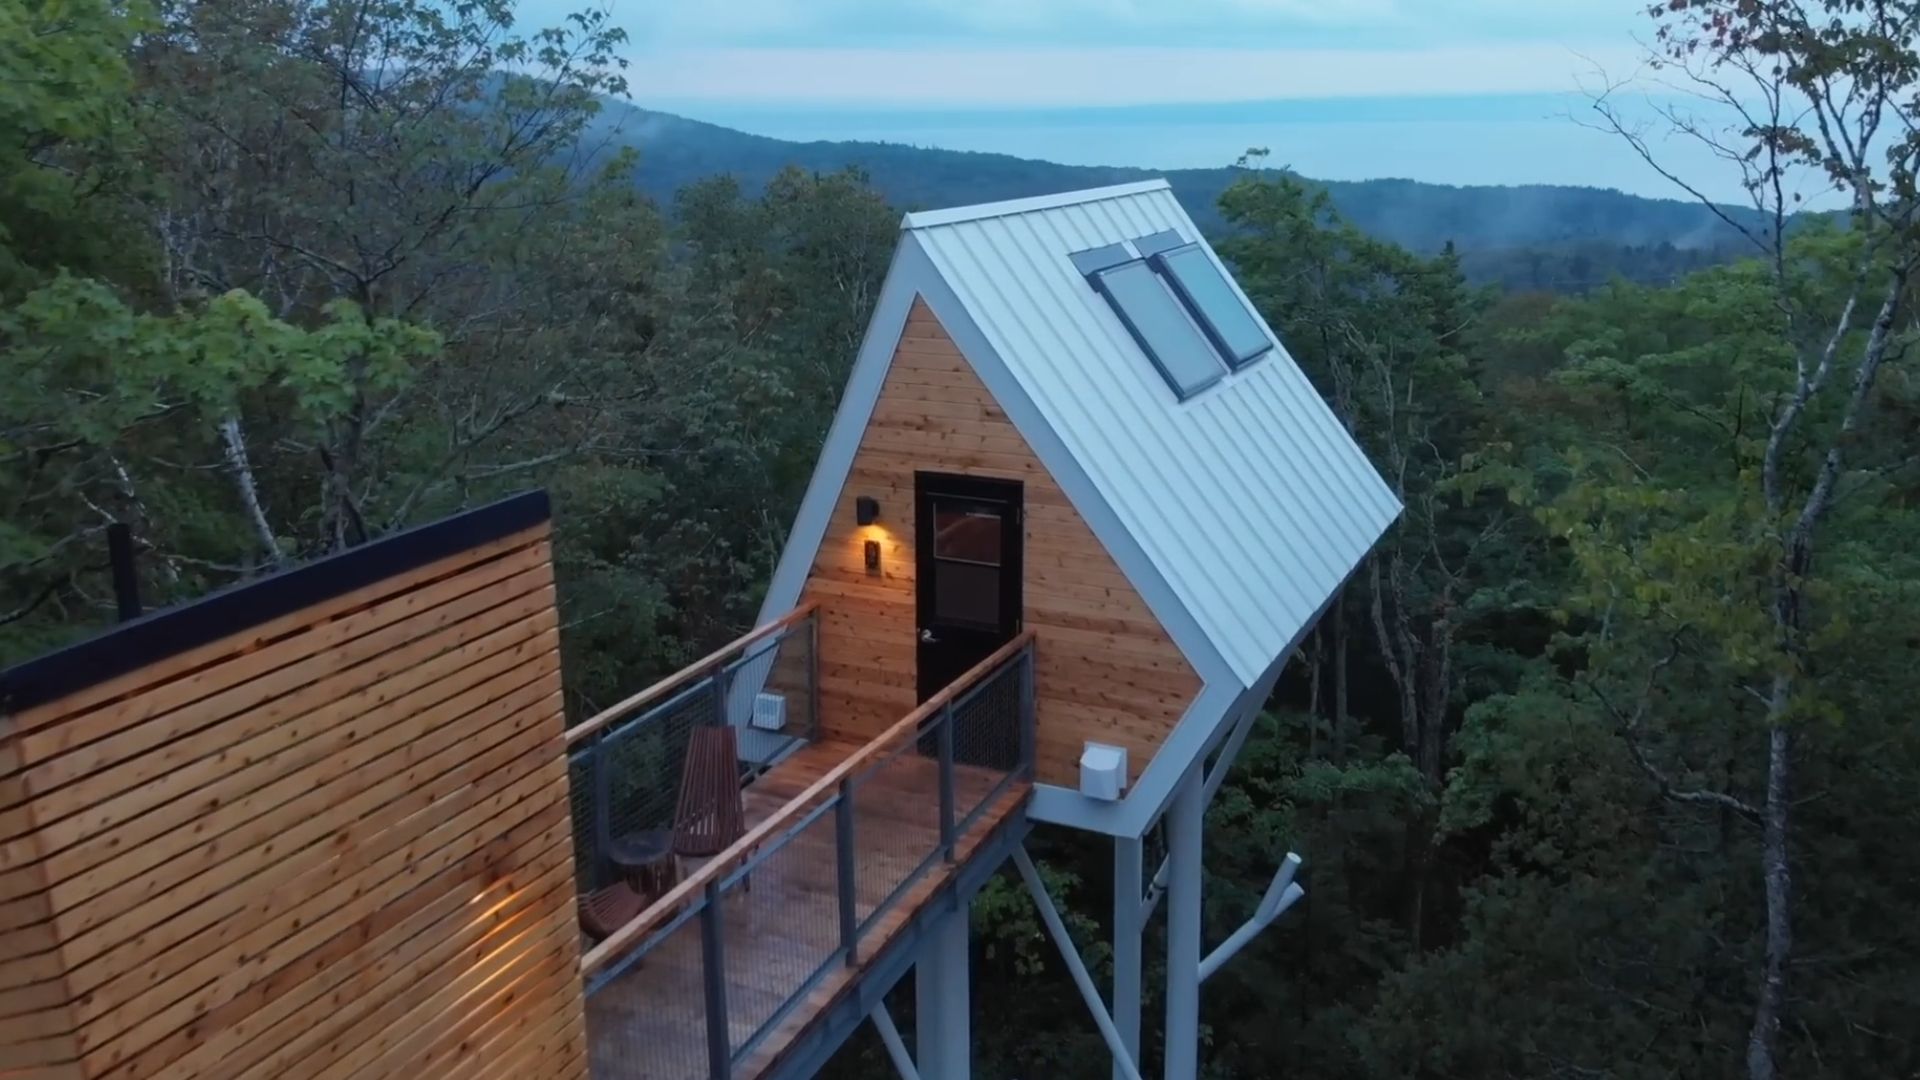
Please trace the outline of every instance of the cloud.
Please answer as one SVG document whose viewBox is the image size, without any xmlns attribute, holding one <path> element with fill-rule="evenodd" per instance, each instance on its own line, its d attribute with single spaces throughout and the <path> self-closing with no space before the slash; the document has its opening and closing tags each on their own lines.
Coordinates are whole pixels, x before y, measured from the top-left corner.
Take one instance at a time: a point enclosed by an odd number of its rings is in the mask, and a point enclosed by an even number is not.
<svg viewBox="0 0 1920 1080">
<path fill-rule="evenodd" d="M 755 44 L 895 44 L 913 41 L 1126 44 L 1150 40 L 1165 44 L 1214 44 L 1236 41 L 1273 46 L 1415 44 L 1444 40 L 1565 40 L 1570 37 L 1624 36 L 1643 25 L 1646 0 L 1155 0 L 731 0 L 727 2 L 614 0 L 613 14 L 650 48 Z M 522 0 L 520 10 L 551 20 L 569 0 Z"/>
<path fill-rule="evenodd" d="M 1632 44 L 1576 52 L 1564 46 L 1516 43 L 1403 49 L 1315 49 L 1128 46 L 1115 47 L 991 46 L 880 48 L 705 48 L 652 53 L 639 57 L 630 75 L 636 101 L 713 103 L 780 102 L 796 106 L 857 105 L 881 108 L 973 107 L 1060 107 L 1200 103 L 1297 99 L 1562 92 L 1576 88 L 1576 74 L 1594 66 L 1630 70 L 1637 54 Z"/>
</svg>

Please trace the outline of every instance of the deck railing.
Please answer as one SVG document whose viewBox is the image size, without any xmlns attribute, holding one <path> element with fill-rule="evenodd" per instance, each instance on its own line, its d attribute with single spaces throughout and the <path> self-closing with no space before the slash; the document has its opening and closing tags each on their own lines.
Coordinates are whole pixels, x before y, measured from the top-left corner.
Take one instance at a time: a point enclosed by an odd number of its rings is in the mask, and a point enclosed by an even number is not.
<svg viewBox="0 0 1920 1080">
<path fill-rule="evenodd" d="M 589 718 L 567 731 L 578 888 L 587 892 L 608 885 L 615 873 L 606 854 L 612 839 L 650 831 L 671 832 L 684 764 L 695 731 L 702 727 L 733 726 L 743 774 L 816 737 L 818 726 L 818 622 L 816 605 L 808 604 L 747 634 L 685 668 Z M 756 706 L 784 712 L 783 723 L 775 729 L 754 725 Z"/>
<path fill-rule="evenodd" d="M 583 958 L 590 1001 L 603 992 L 618 1001 L 621 980 L 674 979 L 682 993 L 648 996 L 647 1015 L 607 1016 L 616 1030 L 595 1035 L 615 1074 L 721 1079 L 754 1053 L 821 981 L 838 967 L 856 965 L 890 936 L 886 918 L 935 866 L 959 859 L 973 825 L 1017 781 L 1031 779 L 1034 759 L 1033 635 L 1016 638 L 835 767 Z M 704 1038 L 659 1038 L 666 1031 L 704 1032 Z M 778 889 L 753 890 L 754 879 L 780 882 Z M 753 935 L 751 957 L 743 946 L 742 935 Z"/>
</svg>

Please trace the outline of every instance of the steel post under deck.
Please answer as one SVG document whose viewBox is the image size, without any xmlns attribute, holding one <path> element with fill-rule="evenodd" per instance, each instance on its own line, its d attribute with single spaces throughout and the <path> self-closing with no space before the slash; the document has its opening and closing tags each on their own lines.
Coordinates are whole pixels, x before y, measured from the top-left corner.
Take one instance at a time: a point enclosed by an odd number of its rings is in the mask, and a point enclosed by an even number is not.
<svg viewBox="0 0 1920 1080">
<path fill-rule="evenodd" d="M 1197 762 L 1175 793 L 1166 817 L 1170 867 L 1168 897 L 1165 1080 L 1196 1080 L 1198 1060 L 1199 1008 L 1199 966 L 1201 958 L 1202 828 L 1205 805 L 1202 768 Z"/>
<path fill-rule="evenodd" d="M 1143 882 L 1143 845 L 1139 837 L 1115 837 L 1114 842 L 1114 902 L 1112 1019 L 1131 1060 L 1138 1063 L 1140 1038 L 1142 949 L 1145 909 L 1141 901 Z M 1112 1080 L 1126 1080 L 1126 1068 L 1116 1059 L 1112 1069 Z"/>
<path fill-rule="evenodd" d="M 966 906 L 944 913 L 930 927 L 916 962 L 917 1065 L 924 1080 L 969 1080 L 971 1059 L 970 1021 L 969 916 Z"/>
</svg>

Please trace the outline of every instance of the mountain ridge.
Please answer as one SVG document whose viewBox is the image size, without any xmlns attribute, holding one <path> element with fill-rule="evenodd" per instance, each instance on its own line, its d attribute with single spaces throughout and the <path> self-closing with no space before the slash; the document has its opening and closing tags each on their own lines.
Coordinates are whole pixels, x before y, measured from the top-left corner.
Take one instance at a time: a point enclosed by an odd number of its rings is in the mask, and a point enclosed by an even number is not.
<svg viewBox="0 0 1920 1080">
<path fill-rule="evenodd" d="M 1711 209 L 1695 203 L 1627 194 L 1614 189 L 1558 185 L 1458 186 L 1395 178 L 1352 181 L 1305 179 L 1325 188 L 1344 218 L 1370 234 L 1431 255 L 1452 242 L 1476 280 L 1546 288 L 1591 286 L 1615 271 L 1640 280 L 1664 279 L 1726 257 L 1736 235 Z M 620 102 L 611 102 L 595 125 L 601 137 L 639 152 L 638 186 L 664 204 L 687 183 L 721 174 L 733 175 L 751 192 L 789 164 L 814 173 L 857 167 L 892 204 L 904 211 L 996 201 L 1164 177 L 1190 214 L 1209 231 L 1222 225 L 1215 206 L 1220 192 L 1245 172 L 1232 167 L 1158 170 L 1140 167 L 1068 165 L 990 152 L 953 150 L 888 142 L 783 140 Z"/>
</svg>

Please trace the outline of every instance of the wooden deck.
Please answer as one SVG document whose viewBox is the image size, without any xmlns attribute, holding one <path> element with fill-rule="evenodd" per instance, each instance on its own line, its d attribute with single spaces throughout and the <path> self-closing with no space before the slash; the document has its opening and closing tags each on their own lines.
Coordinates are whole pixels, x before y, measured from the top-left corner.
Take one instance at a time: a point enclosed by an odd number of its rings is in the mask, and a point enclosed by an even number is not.
<svg viewBox="0 0 1920 1080">
<path fill-rule="evenodd" d="M 897 901 L 861 932 L 856 965 L 833 964 L 811 987 L 806 982 L 840 945 L 836 884 L 835 815 L 827 811 L 753 868 L 748 889 L 736 889 L 722 900 L 728 1025 L 735 1051 L 747 1050 L 734 1075 L 757 1078 L 843 993 L 853 986 L 864 967 L 992 832 L 1024 803 L 1031 785 L 1015 780 L 958 838 L 954 864 L 936 859 L 926 873 L 907 883 L 924 856 L 940 844 L 937 763 L 909 747 L 872 772 L 854 791 L 857 914 L 862 923 L 904 884 Z M 644 960 L 589 996 L 587 1006 L 591 1069 L 596 1080 L 704 1080 L 708 1074 L 700 919 L 693 917 L 646 954 Z M 764 820 L 861 747 L 859 743 L 823 741 L 804 748 L 747 788 L 748 826 Z M 956 805 L 961 816 L 980 804 L 1005 774 L 962 765 L 956 769 Z M 792 999 L 797 1003 L 750 1047 L 746 1044 Z"/>
</svg>

